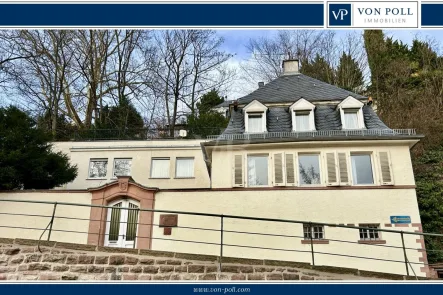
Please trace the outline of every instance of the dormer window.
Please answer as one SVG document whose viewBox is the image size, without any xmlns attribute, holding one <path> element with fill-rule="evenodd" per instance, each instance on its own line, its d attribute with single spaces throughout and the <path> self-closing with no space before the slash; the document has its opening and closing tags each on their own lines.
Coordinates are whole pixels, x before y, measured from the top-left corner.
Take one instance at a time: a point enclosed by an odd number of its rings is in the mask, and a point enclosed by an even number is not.
<svg viewBox="0 0 443 295">
<path fill-rule="evenodd" d="M 290 107 L 290 111 L 292 114 L 292 130 L 296 132 L 304 132 L 311 131 L 315 130 L 314 111 L 315 105 L 302 98 L 296 102 Z"/>
<path fill-rule="evenodd" d="M 312 130 L 312 128 L 310 126 L 310 113 L 313 111 L 295 111 L 295 131 L 299 132 L 308 131 Z"/>
<path fill-rule="evenodd" d="M 259 133 L 264 132 L 263 127 L 263 114 L 259 113 L 260 114 L 248 113 L 248 132 L 253 133 Z"/>
<path fill-rule="evenodd" d="M 348 130 L 359 129 L 364 129 L 365 127 L 363 113 L 362 108 L 364 104 L 353 97 L 349 96 L 349 97 L 342 101 L 338 106 L 340 113 L 342 125 L 342 129 Z"/>
<path fill-rule="evenodd" d="M 261 133 L 266 132 L 266 113 L 268 108 L 265 105 L 255 100 L 243 108 L 245 121 L 245 133 Z"/>
<path fill-rule="evenodd" d="M 359 129 L 358 115 L 359 109 L 345 109 L 343 110 L 344 116 L 344 120 L 343 129 Z"/>
</svg>

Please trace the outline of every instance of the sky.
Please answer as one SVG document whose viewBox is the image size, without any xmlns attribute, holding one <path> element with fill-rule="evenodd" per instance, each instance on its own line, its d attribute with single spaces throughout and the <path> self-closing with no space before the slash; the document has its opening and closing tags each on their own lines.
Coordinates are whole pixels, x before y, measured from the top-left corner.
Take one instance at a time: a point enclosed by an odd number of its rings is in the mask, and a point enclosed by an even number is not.
<svg viewBox="0 0 443 295">
<path fill-rule="evenodd" d="M 223 45 L 223 49 L 235 54 L 237 59 L 244 59 L 248 57 L 248 53 L 245 46 L 250 38 L 265 37 L 276 35 L 277 30 L 236 30 L 217 30 L 218 34 L 226 40 Z M 435 39 L 443 44 L 443 30 L 384 30 L 384 32 L 387 36 L 391 36 L 404 42 L 405 43 L 410 44 L 415 36 L 428 36 Z M 337 30 L 336 32 L 337 38 L 340 38 L 351 32 L 359 32 L 363 33 L 363 30 Z"/>
<path fill-rule="evenodd" d="M 251 38 L 266 37 L 271 37 L 277 33 L 277 30 L 243 30 L 233 29 L 229 30 L 217 30 L 217 33 L 225 39 L 221 49 L 235 55 L 230 61 L 231 67 L 237 67 L 242 62 L 247 60 L 250 56 L 250 54 L 246 48 L 246 45 Z M 440 43 L 443 47 L 443 30 L 425 30 L 383 30 L 386 36 L 392 37 L 397 40 L 401 40 L 404 43 L 411 45 L 413 39 L 417 36 L 421 39 L 426 38 L 434 39 Z M 237 99 L 247 94 L 253 89 L 242 87 L 238 85 L 232 85 L 230 89 L 229 93 L 224 93 L 228 96 L 228 100 Z M 364 30 L 336 30 L 336 38 L 341 39 L 350 33 L 357 32 L 362 34 Z M 443 52 L 442 48 L 440 48 L 439 52 Z"/>
</svg>

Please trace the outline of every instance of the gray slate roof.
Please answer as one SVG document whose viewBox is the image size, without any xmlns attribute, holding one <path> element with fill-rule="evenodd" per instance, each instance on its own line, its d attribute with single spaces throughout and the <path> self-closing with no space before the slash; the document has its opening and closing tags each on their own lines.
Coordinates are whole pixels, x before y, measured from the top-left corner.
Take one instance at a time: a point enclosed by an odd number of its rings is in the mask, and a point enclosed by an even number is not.
<svg viewBox="0 0 443 295">
<path fill-rule="evenodd" d="M 233 103 L 233 100 L 227 100 L 215 106 L 214 108 L 227 107 L 229 107 L 230 104 Z"/>
<path fill-rule="evenodd" d="M 258 100 L 262 103 L 274 103 L 295 102 L 302 97 L 307 100 L 313 102 L 317 101 L 340 100 L 352 96 L 357 99 L 364 99 L 366 97 L 337 87 L 310 77 L 302 74 L 296 74 L 292 75 L 283 75 L 238 100 L 238 104 L 248 104 L 254 100 Z"/>
<path fill-rule="evenodd" d="M 314 111 L 316 130 L 341 130 L 342 126 L 340 117 L 340 113 L 337 109 L 335 105 L 317 105 Z M 267 114 L 267 132 L 290 132 L 292 129 L 292 118 L 288 107 L 269 107 Z M 245 132 L 244 119 L 244 115 L 242 109 L 238 109 L 237 111 L 232 110 L 230 121 L 223 134 L 241 134 Z M 365 105 L 363 108 L 364 121 L 367 129 L 389 129 L 379 118 L 370 106 Z"/>
</svg>

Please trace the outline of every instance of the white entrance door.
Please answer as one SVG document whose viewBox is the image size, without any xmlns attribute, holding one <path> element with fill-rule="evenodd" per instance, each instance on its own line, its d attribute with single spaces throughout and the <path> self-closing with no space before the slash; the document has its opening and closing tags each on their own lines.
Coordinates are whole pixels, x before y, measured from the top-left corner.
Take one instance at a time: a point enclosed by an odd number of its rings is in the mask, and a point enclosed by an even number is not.
<svg viewBox="0 0 443 295">
<path fill-rule="evenodd" d="M 105 246 L 125 248 L 135 248 L 136 239 L 139 215 L 139 205 L 137 202 L 130 200 L 118 200 L 108 205 L 113 207 L 108 209 L 105 242 Z"/>
</svg>

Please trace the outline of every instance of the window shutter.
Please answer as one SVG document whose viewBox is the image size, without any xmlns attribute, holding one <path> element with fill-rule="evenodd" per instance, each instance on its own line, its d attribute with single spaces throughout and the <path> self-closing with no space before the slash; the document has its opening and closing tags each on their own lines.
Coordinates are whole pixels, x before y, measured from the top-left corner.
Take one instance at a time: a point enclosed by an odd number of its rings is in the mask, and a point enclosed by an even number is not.
<svg viewBox="0 0 443 295">
<path fill-rule="evenodd" d="M 348 185 L 350 184 L 348 171 L 348 167 L 347 154 L 345 153 L 338 153 L 338 161 L 340 181 L 340 185 Z"/>
<path fill-rule="evenodd" d="M 326 153 L 327 174 L 327 185 L 331 186 L 339 184 L 337 178 L 337 171 L 336 158 L 335 153 Z"/>
<path fill-rule="evenodd" d="M 297 184 L 297 180 L 295 170 L 295 154 L 290 153 L 286 153 L 285 156 L 285 163 L 286 185 L 289 186 L 294 186 Z"/>
<path fill-rule="evenodd" d="M 244 176 L 244 165 L 243 156 L 241 155 L 235 155 L 234 158 L 233 177 L 233 187 L 244 187 L 244 180 L 243 174 Z"/>
<path fill-rule="evenodd" d="M 283 153 L 276 153 L 273 155 L 274 159 L 274 186 L 284 186 L 285 184 L 284 166 L 283 157 Z"/>
<path fill-rule="evenodd" d="M 392 169 L 391 165 L 390 156 L 388 152 L 379 152 L 379 159 L 381 175 L 381 184 L 384 185 L 391 185 L 395 182 L 393 182 Z"/>
</svg>

